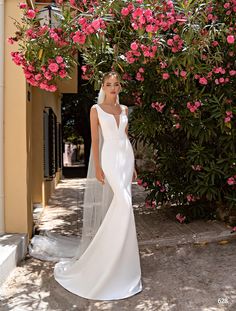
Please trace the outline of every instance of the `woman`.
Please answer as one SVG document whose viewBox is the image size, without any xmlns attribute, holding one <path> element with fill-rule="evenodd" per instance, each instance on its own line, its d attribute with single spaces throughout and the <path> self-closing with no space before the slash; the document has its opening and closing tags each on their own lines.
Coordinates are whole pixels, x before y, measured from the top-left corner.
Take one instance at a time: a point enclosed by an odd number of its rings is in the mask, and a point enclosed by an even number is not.
<svg viewBox="0 0 236 311">
<path fill-rule="evenodd" d="M 128 110 L 126 106 L 119 104 L 118 95 L 121 89 L 119 76 L 115 71 L 104 74 L 97 104 L 93 105 L 90 112 L 92 144 L 84 205 L 82 242 L 72 260 L 61 261 L 55 265 L 54 276 L 58 283 L 71 292 L 85 298 L 99 300 L 111 300 L 127 298 L 142 291 L 141 273 L 139 253 L 136 233 L 134 216 L 132 207 L 131 188 L 132 178 L 136 179 L 137 175 L 134 165 L 134 155 L 132 147 L 127 135 L 128 131 Z M 63 247 L 58 246 L 58 250 L 66 252 L 64 243 Z"/>
</svg>

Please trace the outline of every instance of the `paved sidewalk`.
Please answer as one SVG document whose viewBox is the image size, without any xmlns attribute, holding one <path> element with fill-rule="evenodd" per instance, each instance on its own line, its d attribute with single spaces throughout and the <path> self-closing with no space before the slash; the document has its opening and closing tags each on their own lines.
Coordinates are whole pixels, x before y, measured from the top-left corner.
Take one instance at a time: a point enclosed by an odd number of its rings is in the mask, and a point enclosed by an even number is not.
<svg viewBox="0 0 236 311">
<path fill-rule="evenodd" d="M 127 299 L 114 301 L 99 301 L 89 300 L 76 296 L 62 288 L 53 278 L 53 269 L 54 263 L 41 261 L 28 257 L 15 270 L 1 289 L 1 302 L 0 311 L 70 311 L 74 310 L 83 311 L 103 310 L 132 311 L 166 311 L 170 310 L 183 311 L 209 311 L 236 310 L 236 274 L 235 270 L 236 254 L 236 243 L 235 234 L 230 234 L 230 229 L 222 223 L 215 221 L 208 222 L 200 220 L 187 224 L 179 224 L 170 210 L 152 210 L 144 207 L 145 191 L 134 183 L 132 189 L 133 201 L 141 260 L 143 291 L 136 295 Z M 50 230 L 68 235 L 80 233 L 82 212 L 80 208 L 82 202 L 85 179 L 64 179 L 58 186 L 49 206 L 45 208 L 38 223 L 39 231 Z"/>
</svg>

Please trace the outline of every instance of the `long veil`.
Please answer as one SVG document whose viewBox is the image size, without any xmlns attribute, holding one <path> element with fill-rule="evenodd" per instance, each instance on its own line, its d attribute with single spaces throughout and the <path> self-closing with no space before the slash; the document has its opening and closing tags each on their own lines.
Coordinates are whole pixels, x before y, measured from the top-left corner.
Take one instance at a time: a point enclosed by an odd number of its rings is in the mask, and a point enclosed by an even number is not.
<svg viewBox="0 0 236 311">
<path fill-rule="evenodd" d="M 87 248 L 98 230 L 105 216 L 113 197 L 113 192 L 105 177 L 105 182 L 103 185 L 97 180 L 95 175 L 94 158 L 91 147 L 86 181 L 82 206 L 83 210 L 83 219 L 82 232 L 81 236 L 71 237 L 60 235 L 46 230 L 43 235 L 36 235 L 31 239 L 31 243 L 29 245 L 29 255 L 38 259 L 58 262 L 68 260 L 75 260 L 81 257 L 81 256 Z M 101 151 L 103 143 L 103 138 L 100 125 L 99 128 L 99 161 L 101 158 Z M 98 97 L 97 102 L 100 106 L 104 100 L 105 94 L 101 87 Z"/>
</svg>

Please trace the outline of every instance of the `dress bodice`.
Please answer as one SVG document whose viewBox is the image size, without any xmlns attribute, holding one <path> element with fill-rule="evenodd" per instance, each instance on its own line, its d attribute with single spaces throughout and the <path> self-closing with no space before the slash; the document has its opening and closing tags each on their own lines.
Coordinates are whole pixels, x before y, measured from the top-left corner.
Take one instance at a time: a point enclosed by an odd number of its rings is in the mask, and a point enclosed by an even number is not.
<svg viewBox="0 0 236 311">
<path fill-rule="evenodd" d="M 105 112 L 98 104 L 96 104 L 92 107 L 96 107 L 100 126 L 101 126 L 102 134 L 104 141 L 109 140 L 125 139 L 127 136 L 125 130 L 126 126 L 128 122 L 128 118 L 125 112 L 125 107 L 124 105 L 120 105 L 121 109 L 121 112 L 117 121 L 115 117 L 113 114 Z"/>
</svg>

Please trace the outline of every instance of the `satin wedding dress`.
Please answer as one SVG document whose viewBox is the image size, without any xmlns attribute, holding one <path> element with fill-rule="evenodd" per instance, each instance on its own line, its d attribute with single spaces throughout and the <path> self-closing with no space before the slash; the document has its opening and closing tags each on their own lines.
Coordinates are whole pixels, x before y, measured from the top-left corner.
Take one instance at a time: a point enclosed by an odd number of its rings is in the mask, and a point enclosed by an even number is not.
<svg viewBox="0 0 236 311">
<path fill-rule="evenodd" d="M 56 281 L 69 291 L 85 298 L 99 300 L 112 300 L 126 298 L 142 291 L 140 260 L 136 232 L 135 222 L 132 205 L 131 186 L 134 164 L 134 155 L 132 146 L 126 134 L 125 130 L 128 120 L 125 110 L 125 106 L 120 105 L 122 111 L 118 118 L 118 122 L 114 115 L 106 112 L 101 108 L 99 104 L 95 104 L 93 109 L 96 109 L 103 138 L 100 163 L 105 175 L 105 183 L 109 183 L 114 194 L 111 203 L 101 224 L 96 234 L 85 251 L 79 259 L 72 261 L 59 262 L 55 265 L 54 274 Z"/>
</svg>

